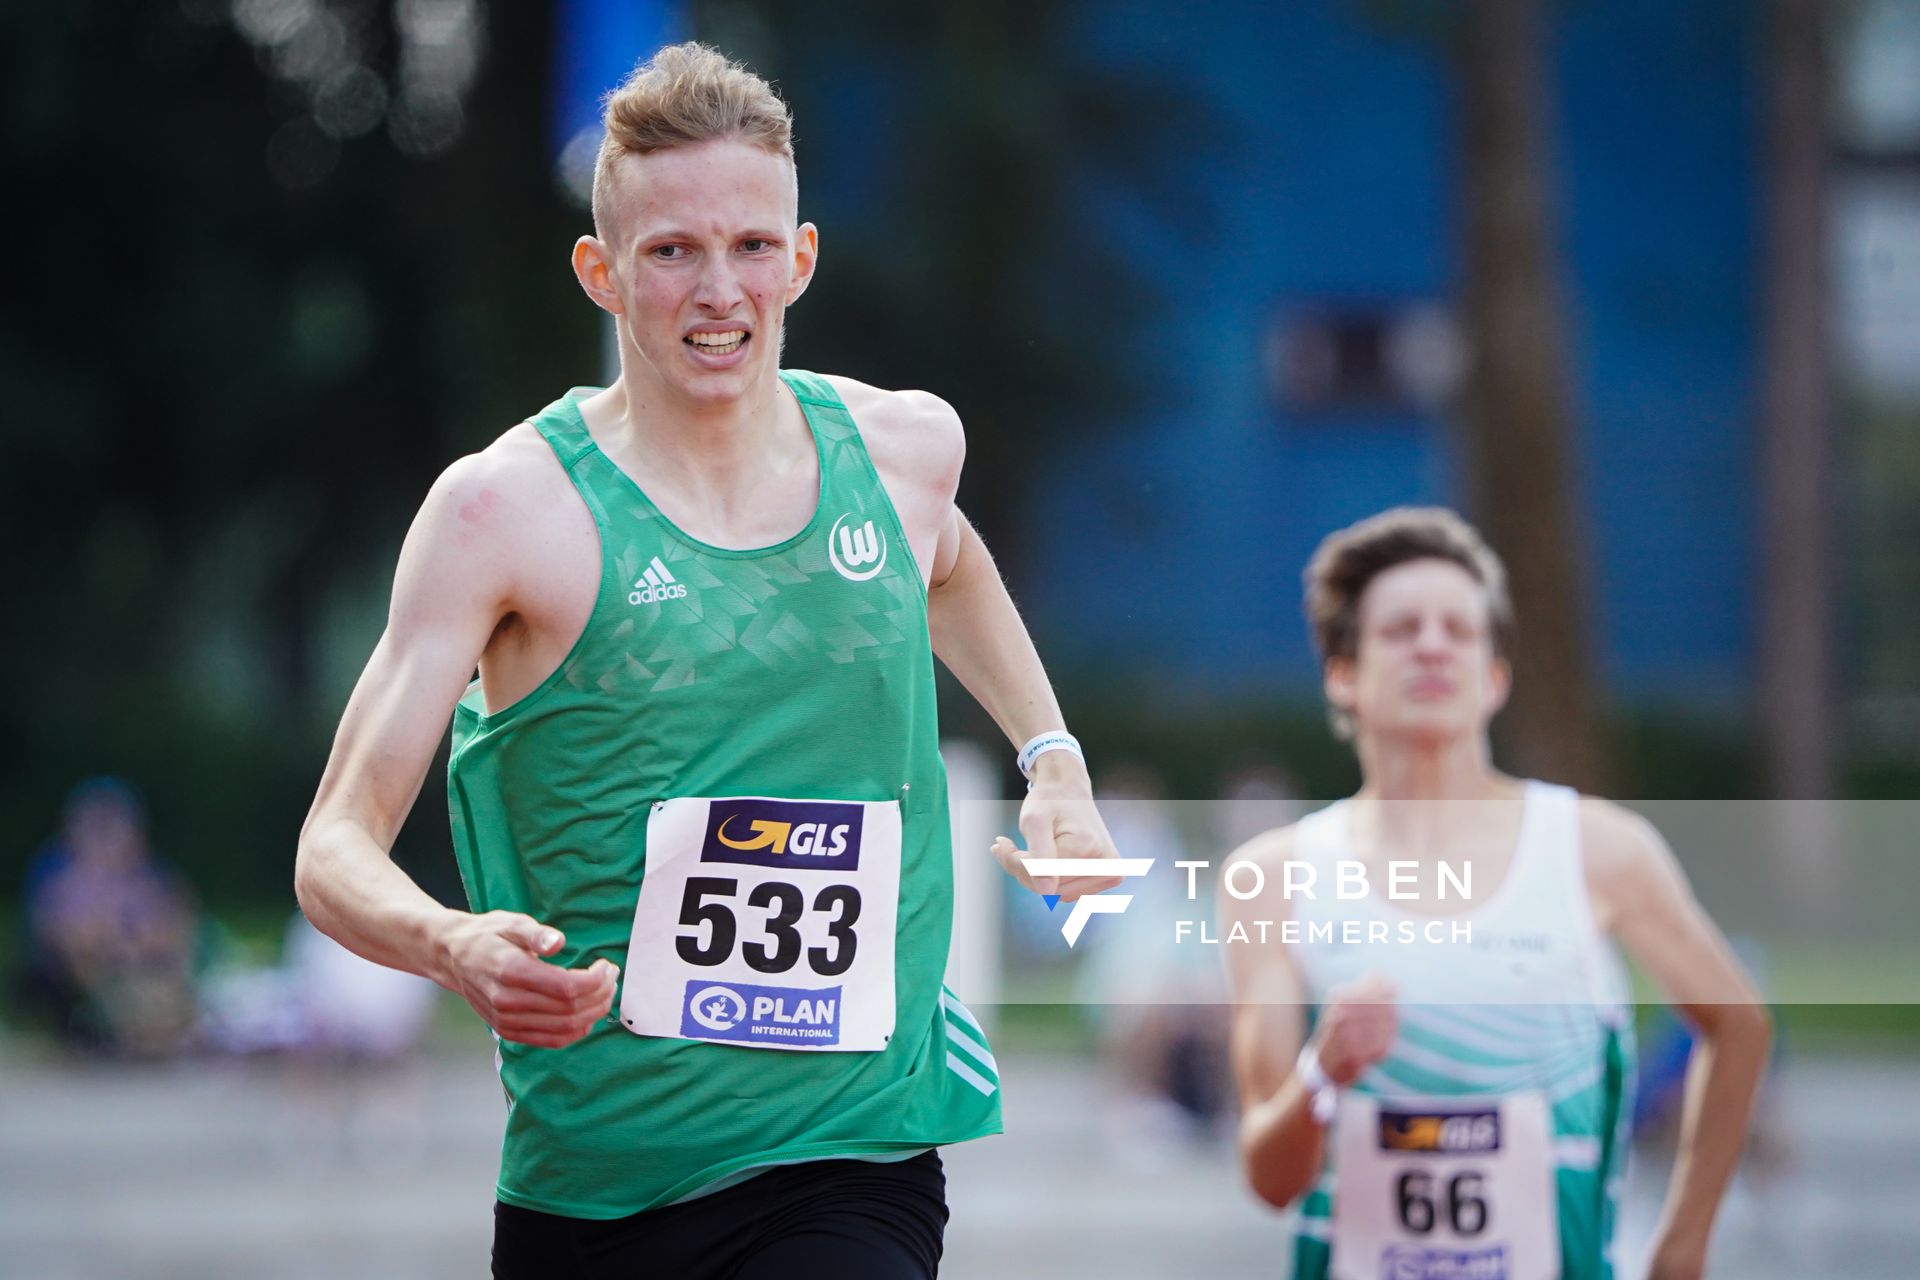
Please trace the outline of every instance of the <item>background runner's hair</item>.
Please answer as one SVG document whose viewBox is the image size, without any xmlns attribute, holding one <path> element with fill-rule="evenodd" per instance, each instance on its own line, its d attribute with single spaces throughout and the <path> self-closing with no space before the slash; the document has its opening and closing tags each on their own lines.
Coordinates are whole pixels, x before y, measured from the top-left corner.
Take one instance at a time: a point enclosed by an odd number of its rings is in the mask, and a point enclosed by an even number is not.
<svg viewBox="0 0 1920 1280">
<path fill-rule="evenodd" d="M 603 226 L 603 201 L 613 165 L 623 156 L 724 139 L 738 139 L 794 162 L 790 109 L 765 79 L 706 44 L 688 42 L 661 48 L 650 61 L 639 65 L 604 101 L 603 122 L 605 131 L 595 166 L 591 203 L 596 227 Z"/>
<path fill-rule="evenodd" d="M 1486 594 L 1495 655 L 1511 658 L 1514 638 L 1514 617 L 1503 564 L 1475 528 L 1450 509 L 1401 507 L 1385 511 L 1328 535 L 1318 546 L 1304 573 L 1306 614 L 1321 661 L 1356 657 L 1359 633 L 1359 604 L 1370 582 L 1381 573 L 1408 561 L 1437 558 L 1458 565 L 1479 582 Z M 1336 733 L 1344 739 L 1352 733 L 1346 714 L 1334 707 L 1329 711 Z"/>
</svg>

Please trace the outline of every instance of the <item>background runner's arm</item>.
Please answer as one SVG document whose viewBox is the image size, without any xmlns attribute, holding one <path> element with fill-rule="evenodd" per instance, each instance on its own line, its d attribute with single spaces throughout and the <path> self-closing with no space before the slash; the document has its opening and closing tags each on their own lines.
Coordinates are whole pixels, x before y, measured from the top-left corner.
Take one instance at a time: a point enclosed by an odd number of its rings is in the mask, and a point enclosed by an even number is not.
<svg viewBox="0 0 1920 1280">
<path fill-rule="evenodd" d="M 431 978 L 464 996 L 503 1037 L 556 1046 L 582 1036 L 610 1005 L 614 972 L 609 963 L 587 971 L 560 970 L 538 959 L 563 943 L 558 933 L 521 914 L 500 912 L 478 916 L 440 906 L 394 863 L 388 853 L 418 793 L 457 701 L 502 613 L 509 571 L 485 522 L 498 519 L 494 504 L 477 500 L 485 480 L 484 464 L 469 458 L 449 469 L 436 484 L 410 531 L 397 570 L 388 626 L 353 692 L 299 842 L 294 879 L 302 907 L 314 925 L 364 958 Z"/>
<path fill-rule="evenodd" d="M 1269 945 L 1237 945 L 1226 947 L 1234 995 L 1230 1037 L 1230 1053 L 1241 1104 L 1238 1144 L 1244 1173 L 1251 1188 L 1263 1200 L 1277 1208 L 1286 1207 L 1311 1187 L 1324 1159 L 1324 1128 L 1310 1116 L 1310 1096 L 1293 1070 L 1306 1035 L 1303 995 L 1286 949 L 1276 942 Z M 1246 912 L 1247 906 L 1221 894 L 1220 927 L 1224 936 Z"/>
<path fill-rule="evenodd" d="M 1226 892 L 1224 867 L 1240 860 L 1256 860 L 1273 872 L 1291 855 L 1293 831 L 1289 829 L 1257 837 L 1225 860 L 1217 899 L 1221 936 L 1230 937 L 1236 923 L 1243 924 L 1248 938 L 1270 940 L 1225 945 L 1234 999 L 1229 1048 L 1242 1108 L 1238 1142 L 1244 1171 L 1254 1193 L 1276 1208 L 1285 1207 L 1310 1190 L 1324 1165 L 1326 1127 L 1311 1116 L 1311 1095 L 1294 1070 L 1306 1037 L 1305 1007 L 1310 1002 L 1289 950 L 1278 938 L 1279 917 L 1264 932 L 1260 926 L 1270 912 L 1260 897 L 1243 901 Z M 1393 985 L 1380 975 L 1368 975 L 1331 992 L 1312 1037 L 1324 1072 L 1338 1086 L 1350 1085 L 1372 1064 L 1386 1055 L 1397 1032 Z"/>
<path fill-rule="evenodd" d="M 935 653 L 993 719 L 1015 748 L 1041 732 L 1065 727 L 1064 718 L 1038 655 L 987 548 L 957 507 L 950 507 L 936 545 L 928 598 L 930 636 Z M 1094 805 L 1086 765 L 1071 752 L 1055 750 L 1038 757 L 1019 823 L 1030 857 L 1117 857 L 1110 836 Z M 1070 899 L 1118 885 L 1118 878 L 1099 876 L 1070 877 L 1057 884 L 1033 881 L 1019 861 L 1019 850 L 1004 836 L 994 841 L 993 854 L 1023 885 Z"/>
<path fill-rule="evenodd" d="M 1626 951 L 1663 990 L 1698 1033 L 1686 1078 L 1685 1101 L 1673 1175 L 1654 1246 L 1650 1278 L 1702 1275 L 1713 1221 L 1744 1144 L 1754 1099 L 1771 1049 L 1771 1018 L 1721 933 L 1696 900 L 1670 848 L 1650 823 L 1622 809 L 1593 806 L 1587 812 L 1589 863 L 1597 895 L 1609 903 L 1614 933 Z"/>
</svg>

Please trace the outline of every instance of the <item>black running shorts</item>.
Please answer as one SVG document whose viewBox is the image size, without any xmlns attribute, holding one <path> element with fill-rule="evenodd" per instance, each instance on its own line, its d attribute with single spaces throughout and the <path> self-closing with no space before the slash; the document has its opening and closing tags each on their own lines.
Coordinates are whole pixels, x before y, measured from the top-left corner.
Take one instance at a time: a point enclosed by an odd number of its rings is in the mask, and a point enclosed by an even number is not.
<svg viewBox="0 0 1920 1280">
<path fill-rule="evenodd" d="M 944 1172 L 937 1152 L 929 1151 L 900 1162 L 825 1160 L 769 1169 L 733 1186 L 688 1202 L 605 1221 L 565 1217 L 496 1202 L 492 1276 L 497 1280 L 830 1280 L 929 1280 L 937 1274 L 947 1217 Z"/>
</svg>

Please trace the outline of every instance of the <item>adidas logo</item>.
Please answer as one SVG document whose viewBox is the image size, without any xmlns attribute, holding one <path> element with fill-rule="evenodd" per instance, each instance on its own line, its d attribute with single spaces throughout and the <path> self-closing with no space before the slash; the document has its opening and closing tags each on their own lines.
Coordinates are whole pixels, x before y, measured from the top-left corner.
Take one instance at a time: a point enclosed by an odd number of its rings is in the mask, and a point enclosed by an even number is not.
<svg viewBox="0 0 1920 1280">
<path fill-rule="evenodd" d="M 657 555 L 651 560 L 641 579 L 635 582 L 635 589 L 628 596 L 629 603 L 636 606 L 644 604 L 661 603 L 673 599 L 685 598 L 688 594 L 688 588 L 677 581 Z"/>
</svg>

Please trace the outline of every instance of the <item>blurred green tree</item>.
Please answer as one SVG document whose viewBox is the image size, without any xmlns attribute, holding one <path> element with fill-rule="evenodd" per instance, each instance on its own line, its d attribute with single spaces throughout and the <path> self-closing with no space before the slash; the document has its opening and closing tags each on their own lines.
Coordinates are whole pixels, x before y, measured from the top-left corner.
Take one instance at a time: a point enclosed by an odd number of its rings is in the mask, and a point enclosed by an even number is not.
<svg viewBox="0 0 1920 1280">
<path fill-rule="evenodd" d="M 1549 148 L 1551 114 L 1545 74 L 1544 29 L 1540 0 L 1484 0 L 1466 7 L 1458 61 L 1462 94 L 1461 146 L 1466 272 L 1464 297 L 1470 359 L 1462 414 L 1475 517 L 1507 564 L 1521 625 L 1513 694 L 1500 726 L 1514 768 L 1590 791 L 1606 789 L 1596 704 L 1583 508 L 1570 461 L 1574 425 L 1555 235 Z"/>
<path fill-rule="evenodd" d="M 1519 626 L 1514 692 L 1495 729 L 1508 768 L 1590 790 L 1605 790 L 1606 770 L 1593 668 L 1590 578 L 1582 505 L 1572 463 L 1575 429 L 1554 210 L 1553 123 L 1545 50 L 1547 0 L 1481 0 L 1458 6 L 1427 0 L 1357 0 L 1373 22 L 1428 42 L 1449 59 L 1457 80 L 1462 261 L 1461 304 L 1469 361 L 1457 411 L 1470 514 L 1507 565 Z"/>
<path fill-rule="evenodd" d="M 0 882 L 12 889 L 20 860 L 48 827 L 66 784 L 100 768 L 126 773 L 153 792 L 161 839 L 213 897 L 287 900 L 293 835 L 352 672 L 378 633 L 385 582 L 405 521 L 437 470 L 598 364 L 592 317 L 572 305 L 564 251 L 579 223 L 551 188 L 542 120 L 547 17 L 539 6 L 436 6 L 473 27 L 493 60 L 457 97 L 418 83 L 421 7 L 364 0 L 122 5 L 9 6 L 0 33 L 16 247 L 0 356 L 8 413 L 0 444 L 9 603 L 29 624 L 8 629 L 8 669 L 21 674 L 0 715 L 0 748 L 21 757 L 0 770 Z M 444 856 L 444 816 L 428 803 L 424 842 Z M 452 49 L 458 32 L 428 32 Z M 545 260 L 523 246 L 555 245 Z"/>
<path fill-rule="evenodd" d="M 604 328 L 571 279 L 566 254 L 588 219 L 560 193 L 547 134 L 552 6 L 464 0 L 185 0 L 136 6 L 77 0 L 0 13 L 0 130 L 13 180 L 16 257 L 0 332 L 0 511 L 9 545 L 4 582 L 20 625 L 7 629 L 7 668 L 22 675 L 0 714 L 0 900 L 78 776 L 122 772 L 152 792 L 159 840 L 215 901 L 290 902 L 292 844 L 344 697 L 381 628 L 392 564 L 408 519 L 436 473 L 569 386 L 602 376 Z M 827 238 L 827 273 L 796 318 L 791 362 L 947 395 L 968 418 L 972 451 L 963 502 L 1017 576 L 1017 515 L 1054 439 L 1141 393 L 1110 333 L 1155 297 L 1144 278 L 1075 223 L 1079 175 L 1114 166 L 1184 234 L 1205 234 L 1205 210 L 1154 161 L 1206 131 L 1197 107 L 1153 77 L 1054 69 L 1047 51 L 1072 12 L 947 3 L 908 12 L 867 0 L 826 9 L 777 7 L 747 25 L 773 36 L 772 50 L 729 49 L 782 78 L 798 112 L 809 191 L 871 193 L 872 215 Z M 432 776 L 397 853 L 432 889 L 455 893 L 444 817 Z M 885 82 L 891 145 L 871 151 L 846 86 Z"/>
<path fill-rule="evenodd" d="M 1063 483 L 1064 454 L 1100 432 L 1103 420 L 1150 407 L 1156 389 L 1125 339 L 1179 281 L 1176 272 L 1130 259 L 1100 229 L 1091 191 L 1119 192 L 1166 231 L 1166 261 L 1178 261 L 1178 247 L 1212 235 L 1220 219 L 1207 193 L 1182 180 L 1184 159 L 1219 153 L 1224 135 L 1207 100 L 1163 71 L 1075 60 L 1074 35 L 1093 7 L 986 0 L 903 6 L 884 0 L 852 0 L 831 6 L 704 3 L 694 9 L 699 35 L 775 77 L 794 107 L 805 206 L 812 175 L 826 170 L 834 187 L 860 191 L 878 217 L 822 222 L 822 274 L 790 333 L 792 361 L 890 385 L 926 388 L 952 401 L 968 426 L 968 460 L 959 503 L 981 529 L 1017 589 L 1022 568 L 1021 512 L 1046 486 Z"/>
<path fill-rule="evenodd" d="M 1765 29 L 1766 107 L 1764 134 L 1766 185 L 1765 316 L 1761 431 L 1760 594 L 1758 709 L 1769 794 L 1787 798 L 1830 798 L 1836 783 L 1833 554 L 1832 359 L 1828 169 L 1831 147 L 1828 113 L 1827 23 L 1833 14 L 1820 0 L 1769 0 Z M 1819 870 L 1807 866 L 1800 877 L 1811 891 Z"/>
</svg>

